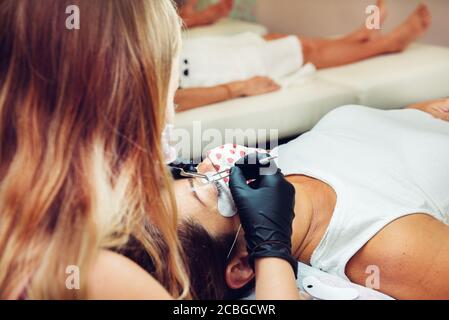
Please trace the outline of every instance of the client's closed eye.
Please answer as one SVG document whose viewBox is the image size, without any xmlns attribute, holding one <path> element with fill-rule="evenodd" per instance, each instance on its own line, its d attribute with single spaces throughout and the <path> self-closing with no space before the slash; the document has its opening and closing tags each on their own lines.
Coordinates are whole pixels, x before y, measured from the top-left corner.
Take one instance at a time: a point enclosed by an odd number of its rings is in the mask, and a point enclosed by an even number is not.
<svg viewBox="0 0 449 320">
<path fill-rule="evenodd" d="M 218 197 L 218 192 L 217 188 L 214 183 L 209 183 L 199 178 L 193 178 L 189 180 L 190 186 L 195 197 L 202 205 L 206 207 L 211 208 L 216 205 L 217 195 Z"/>
</svg>

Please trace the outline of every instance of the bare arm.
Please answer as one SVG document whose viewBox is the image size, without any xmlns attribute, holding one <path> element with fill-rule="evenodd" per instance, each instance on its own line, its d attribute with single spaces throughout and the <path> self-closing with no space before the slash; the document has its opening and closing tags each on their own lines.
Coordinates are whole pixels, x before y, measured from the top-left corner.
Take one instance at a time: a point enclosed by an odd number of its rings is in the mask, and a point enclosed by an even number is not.
<svg viewBox="0 0 449 320">
<path fill-rule="evenodd" d="M 447 121 L 449 121 L 449 99 L 437 99 L 439 100 L 434 100 L 426 102 L 411 105 L 406 108 L 410 109 L 416 109 L 430 114 L 436 118 Z"/>
<path fill-rule="evenodd" d="M 256 300 L 298 300 L 302 298 L 296 285 L 296 279 L 292 267 L 287 261 L 276 258 L 265 258 L 256 260 L 255 264 L 256 282 Z"/>
<path fill-rule="evenodd" d="M 235 98 L 240 97 L 240 88 L 239 88 L 232 84 L 227 84 L 229 85 L 224 85 L 212 87 L 206 87 L 183 89 L 179 89 L 176 93 L 175 98 L 175 102 L 178 106 L 177 112 L 185 111 L 207 105 L 224 101 Z"/>
<path fill-rule="evenodd" d="M 239 81 L 233 82 L 223 85 L 212 87 L 181 89 L 178 90 L 175 97 L 175 103 L 179 106 L 177 111 L 180 112 L 185 111 L 199 107 L 208 105 L 241 97 L 254 96 L 275 91 L 280 89 L 280 86 L 270 79 L 265 77 L 255 77 L 245 81 Z"/>
<path fill-rule="evenodd" d="M 133 262 L 125 257 L 115 253 L 107 251 L 102 251 L 99 255 L 88 275 L 88 298 L 94 300 L 169 300 L 173 299 L 170 295 L 155 279 Z"/>
</svg>

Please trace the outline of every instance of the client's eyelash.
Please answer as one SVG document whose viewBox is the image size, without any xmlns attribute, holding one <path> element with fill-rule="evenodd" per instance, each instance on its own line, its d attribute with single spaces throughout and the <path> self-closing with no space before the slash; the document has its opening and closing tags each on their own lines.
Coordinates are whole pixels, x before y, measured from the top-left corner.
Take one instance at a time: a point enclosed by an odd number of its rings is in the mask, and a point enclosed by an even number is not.
<svg viewBox="0 0 449 320">
<path fill-rule="evenodd" d="M 195 197 L 201 202 L 201 200 L 200 200 L 195 187 L 193 181 L 193 179 L 188 179 L 190 187 L 191 190 Z"/>
<path fill-rule="evenodd" d="M 217 190 L 217 196 L 220 197 L 220 195 L 221 195 L 223 191 L 222 190 L 222 186 L 219 182 L 215 181 L 214 184 Z"/>
<path fill-rule="evenodd" d="M 198 195 L 197 191 L 195 185 L 194 187 L 193 179 L 188 179 L 191 190 L 193 193 L 195 197 L 202 205 L 206 207 L 206 206 L 203 202 Z"/>
</svg>

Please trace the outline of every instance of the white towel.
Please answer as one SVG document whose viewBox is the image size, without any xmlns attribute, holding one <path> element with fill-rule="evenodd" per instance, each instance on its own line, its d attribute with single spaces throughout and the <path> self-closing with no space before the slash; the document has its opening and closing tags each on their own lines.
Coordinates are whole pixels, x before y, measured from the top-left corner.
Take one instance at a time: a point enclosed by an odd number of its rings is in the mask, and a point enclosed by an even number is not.
<svg viewBox="0 0 449 320">
<path fill-rule="evenodd" d="M 291 36 L 267 42 L 263 37 L 253 33 L 244 33 L 235 36 L 209 37 L 185 40 L 181 54 L 180 69 L 181 78 L 180 82 L 181 88 L 206 87 L 219 85 L 241 80 L 246 80 L 255 76 L 267 76 L 282 84 L 282 79 L 293 75 L 295 79 L 311 72 L 310 66 L 302 71 L 303 61 L 302 46 L 298 37 Z"/>
</svg>

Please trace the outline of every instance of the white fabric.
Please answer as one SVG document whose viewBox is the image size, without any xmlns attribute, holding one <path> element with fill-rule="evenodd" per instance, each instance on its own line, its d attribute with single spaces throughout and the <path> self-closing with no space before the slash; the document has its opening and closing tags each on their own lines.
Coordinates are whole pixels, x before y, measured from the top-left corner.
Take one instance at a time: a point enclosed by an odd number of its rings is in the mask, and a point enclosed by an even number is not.
<svg viewBox="0 0 449 320">
<path fill-rule="evenodd" d="M 268 76 L 275 80 L 280 80 L 284 77 L 300 70 L 303 64 L 302 50 L 299 39 L 293 36 L 271 41 L 266 41 L 259 35 L 249 32 L 233 36 L 219 37 L 208 37 L 184 41 L 181 55 L 180 68 L 180 84 L 181 88 L 208 87 L 240 80 L 246 80 L 255 76 Z"/>
<path fill-rule="evenodd" d="M 302 263 L 298 261 L 297 287 L 300 291 L 304 293 L 305 289 L 303 286 L 303 280 L 308 277 L 312 276 L 318 278 L 322 282 L 328 285 L 332 286 L 336 288 L 350 288 L 354 289 L 358 291 L 359 296 L 357 300 L 394 300 L 394 299 L 384 294 L 372 289 L 361 286 L 322 271 Z M 244 299 L 246 300 L 252 300 L 256 299 L 254 291 L 250 296 Z"/>
<path fill-rule="evenodd" d="M 357 290 L 359 296 L 358 296 L 357 300 L 394 300 L 393 298 L 378 291 L 365 287 L 355 284 L 351 282 L 324 272 L 318 269 L 299 262 L 298 265 L 298 274 L 297 281 L 298 287 L 301 291 L 305 291 L 303 284 L 303 279 L 311 276 L 315 277 L 325 284 L 338 288 L 351 288 Z"/>
<path fill-rule="evenodd" d="M 225 18 L 212 25 L 191 28 L 183 31 L 183 39 L 189 39 L 214 36 L 224 36 L 233 35 L 245 32 L 251 32 L 260 35 L 264 35 L 268 33 L 267 27 L 256 23 L 248 22 L 229 18 Z"/>
<path fill-rule="evenodd" d="M 317 79 L 313 76 L 302 80 L 302 84 L 289 86 L 271 94 L 232 100 L 206 107 L 199 108 L 177 114 L 175 121 L 176 128 L 190 139 L 183 139 L 181 148 L 178 156 L 187 159 L 205 156 L 205 152 L 212 148 L 228 143 L 247 144 L 243 139 L 245 135 L 248 145 L 255 145 L 257 141 L 263 146 L 264 139 L 263 130 L 270 134 L 270 129 L 276 129 L 270 139 L 275 141 L 277 133 L 280 138 L 296 135 L 297 133 L 306 131 L 322 117 L 322 115 L 339 106 L 350 103 L 356 103 L 355 94 L 352 90 L 341 86 Z M 227 140 L 226 132 L 233 136 L 235 132 L 237 140 Z M 247 129 L 250 134 L 260 129 L 261 135 L 243 134 Z M 211 140 L 211 135 L 220 137 L 223 139 Z"/>
<path fill-rule="evenodd" d="M 329 113 L 309 132 L 297 139 L 272 151 L 271 155 L 278 155 L 278 165 L 286 175 L 301 174 L 316 178 L 329 184 L 337 193 L 337 203 L 331 221 L 323 238 L 311 257 L 311 265 L 324 271 L 347 279 L 345 273 L 346 264 L 355 253 L 383 228 L 392 221 L 409 214 L 422 213 L 428 214 L 443 222 L 449 223 L 449 123 L 435 118 L 428 114 L 417 110 L 405 110 L 385 111 L 359 106 L 343 106 Z"/>
<path fill-rule="evenodd" d="M 278 92 L 260 96 L 232 100 L 177 114 L 176 119 L 176 126 L 189 131 L 192 137 L 192 126 L 194 121 L 199 121 L 203 129 L 217 129 L 224 137 L 225 129 L 237 128 L 276 129 L 280 138 L 290 137 L 309 130 L 328 112 L 337 107 L 348 104 L 361 104 L 384 109 L 392 109 L 412 103 L 449 96 L 449 55 L 449 48 L 415 44 L 403 53 L 379 57 L 343 67 L 321 70 L 314 75 Z M 196 146 L 197 140 L 187 142 L 193 146 L 193 154 L 186 153 L 185 156 L 200 157 L 202 148 Z M 252 144 L 256 141 L 251 138 L 248 143 Z M 190 149 L 187 143 L 183 150 Z M 221 141 L 215 147 L 228 141 Z M 265 141 L 259 139 L 260 144 Z"/>
</svg>

